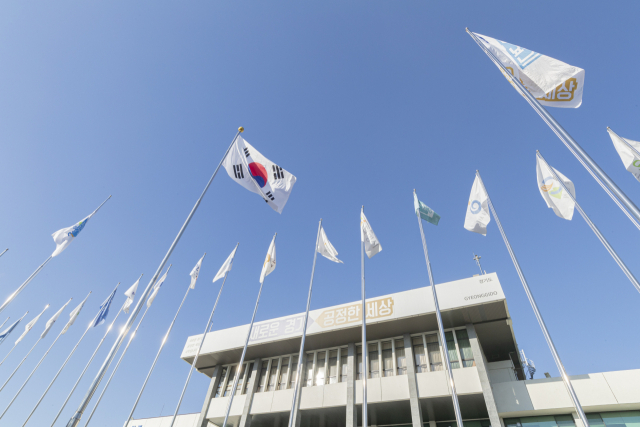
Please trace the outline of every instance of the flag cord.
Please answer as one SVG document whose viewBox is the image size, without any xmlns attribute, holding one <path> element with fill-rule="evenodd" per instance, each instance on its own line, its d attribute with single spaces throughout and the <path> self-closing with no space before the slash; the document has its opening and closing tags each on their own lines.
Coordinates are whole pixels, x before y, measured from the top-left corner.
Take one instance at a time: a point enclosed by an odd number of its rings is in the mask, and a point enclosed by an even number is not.
<svg viewBox="0 0 640 427">
<path fill-rule="evenodd" d="M 303 324 L 302 336 L 301 341 L 297 366 L 297 375 L 295 385 L 293 392 L 292 403 L 289 420 L 288 427 L 293 427 L 294 421 L 294 413 L 298 411 L 297 404 L 298 390 L 300 386 L 302 362 L 306 337 L 306 332 L 310 308 L 310 304 L 312 293 L 312 288 L 318 251 L 319 239 L 322 226 L 322 219 L 320 219 L 314 250 L 313 264 L 307 301 L 305 316 Z"/>
<path fill-rule="evenodd" d="M 207 184 L 179 231 L 152 278 L 141 296 L 139 301 L 110 351 L 84 397 L 78 408 L 67 424 L 67 427 L 76 427 L 101 381 L 114 358 L 117 351 L 140 311 L 144 301 L 149 294 L 158 277 L 190 222 L 210 186 L 217 174 L 224 160 L 231 149 L 237 138 L 244 129 L 239 127 L 239 129 Z"/>
<path fill-rule="evenodd" d="M 428 274 L 429 279 L 432 290 L 433 297 L 439 332 L 439 336 L 441 341 L 447 370 L 447 374 L 449 378 L 449 385 L 452 396 L 452 401 L 458 426 L 463 426 L 462 418 L 456 389 L 451 367 L 446 339 L 441 317 L 435 284 L 433 279 L 430 261 L 422 224 L 419 212 L 416 212 L 416 216 L 418 221 Z"/>
<path fill-rule="evenodd" d="M 621 259 L 613 248 L 581 207 L 573 195 L 568 189 L 562 180 L 558 176 L 555 170 L 549 165 L 541 154 L 537 152 L 537 156 L 542 160 L 551 171 L 555 180 L 559 183 L 575 204 L 576 208 L 603 245 L 614 259 L 618 265 L 634 286 L 639 293 L 640 291 L 640 284 L 632 273 Z"/>
<path fill-rule="evenodd" d="M 534 314 L 542 330 L 545 339 L 548 345 L 561 376 L 578 414 L 585 427 L 591 427 L 585 414 L 559 356 L 542 316 L 538 308 L 532 293 L 518 261 L 505 233 L 487 190 L 478 171 L 475 171 L 487 196 L 488 204 L 495 219 L 513 263 L 534 312 Z"/>
</svg>

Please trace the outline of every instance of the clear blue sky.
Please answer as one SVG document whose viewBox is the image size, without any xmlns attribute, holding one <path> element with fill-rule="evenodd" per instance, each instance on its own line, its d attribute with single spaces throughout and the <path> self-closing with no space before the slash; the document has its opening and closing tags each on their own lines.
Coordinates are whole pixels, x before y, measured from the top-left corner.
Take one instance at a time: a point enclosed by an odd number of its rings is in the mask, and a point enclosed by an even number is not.
<svg viewBox="0 0 640 427">
<path fill-rule="evenodd" d="M 385 250 L 367 264 L 367 290 L 370 297 L 427 285 L 426 270 L 412 204 L 412 189 L 443 217 L 438 228 L 425 224 L 436 282 L 466 278 L 477 272 L 472 252 L 480 253 L 485 270 L 497 272 L 506 293 L 518 342 L 542 372 L 558 374 L 494 221 L 486 238 L 466 231 L 462 226 L 475 169 L 480 170 L 570 375 L 637 368 L 640 343 L 635 337 L 640 297 L 577 213 L 572 222 L 557 218 L 540 197 L 535 180 L 535 149 L 575 183 L 578 199 L 633 271 L 640 275 L 636 230 L 464 31 L 465 27 L 549 55 L 586 70 L 584 99 L 580 109 L 550 111 L 632 199 L 640 204 L 640 184 L 623 168 L 606 131 L 606 125 L 630 139 L 640 139 L 638 96 L 637 18 L 640 8 L 636 2 L 593 3 L 564 2 L 535 7 L 523 2 L 144 2 L 9 2 L 0 5 L 0 249 L 11 248 L 0 260 L 1 299 L 14 290 L 55 248 L 50 234 L 87 216 L 109 193 L 114 195 L 71 246 L 48 266 L 3 314 L 14 319 L 52 303 L 47 318 L 72 296 L 75 304 L 93 291 L 80 320 L 59 342 L 0 425 L 19 425 L 113 285 L 122 282 L 112 313 L 124 302 L 123 293 L 142 272 L 149 280 L 238 128 L 244 126 L 246 140 L 299 178 L 282 216 L 270 210 L 260 198 L 234 183 L 221 171 L 170 261 L 174 266 L 93 421 L 95 427 L 123 424 L 163 335 L 189 283 L 189 271 L 206 251 L 200 283 L 189 297 L 137 411 L 136 418 L 172 413 L 189 366 L 178 358 L 187 336 L 201 333 L 220 285 L 209 281 L 237 242 L 241 245 L 213 324 L 216 329 L 248 323 L 253 309 L 261 264 L 273 233 L 278 232 L 278 267 L 266 282 L 257 320 L 301 312 L 304 308 L 319 217 L 345 265 L 318 259 L 312 309 L 359 299 L 359 210 L 362 205 Z M 48 425 L 105 329 L 92 330 L 29 425 Z M 36 350 L 0 396 L 2 410 L 62 326 L 58 326 Z M 203 375 L 195 375 L 181 412 L 199 412 L 208 382 Z M 66 424 L 116 336 L 107 341 L 59 423 Z M 42 331 L 43 320 L 0 368 L 2 382 Z M 12 340 L 0 346 L 0 358 L 10 350 Z"/>
</svg>

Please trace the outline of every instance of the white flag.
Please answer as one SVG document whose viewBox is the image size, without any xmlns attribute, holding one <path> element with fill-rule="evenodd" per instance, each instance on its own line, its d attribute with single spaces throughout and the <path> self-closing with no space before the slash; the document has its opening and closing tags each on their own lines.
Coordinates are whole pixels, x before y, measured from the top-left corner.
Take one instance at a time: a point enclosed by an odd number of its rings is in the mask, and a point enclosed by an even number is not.
<svg viewBox="0 0 640 427">
<path fill-rule="evenodd" d="M 265 277 L 269 275 L 276 267 L 276 254 L 275 239 L 275 235 L 271 243 L 266 256 L 261 273 L 260 280 L 261 285 L 264 281 Z"/>
<path fill-rule="evenodd" d="M 488 225 L 491 219 L 488 204 L 488 196 L 478 176 L 476 175 L 471 191 L 464 224 L 464 228 L 470 231 L 486 236 L 487 225 Z"/>
<path fill-rule="evenodd" d="M 236 182 L 250 191 L 261 195 L 266 202 L 277 212 L 281 214 L 296 181 L 295 176 L 269 160 L 260 153 L 239 135 L 225 159 L 223 164 L 229 176 Z"/>
<path fill-rule="evenodd" d="M 17 345 L 27 334 L 33 327 L 37 322 L 44 312 L 48 309 L 49 305 L 47 305 L 41 313 L 33 319 L 26 325 L 25 324 L 25 329 L 21 336 L 16 340 L 15 345 Z"/>
<path fill-rule="evenodd" d="M 361 241 L 365 243 L 365 251 L 368 257 L 371 258 L 382 250 L 382 248 L 365 215 L 363 211 L 361 211 Z"/>
<path fill-rule="evenodd" d="M 67 248 L 84 227 L 93 214 L 91 214 L 73 226 L 61 229 L 52 234 L 53 239 L 57 246 L 52 254 L 52 258 L 58 255 Z"/>
<path fill-rule="evenodd" d="M 64 310 L 71 301 L 71 298 L 64 306 L 47 321 L 45 328 L 41 335 L 41 339 L 45 338 L 45 337 L 48 333 Z"/>
<path fill-rule="evenodd" d="M 90 294 L 89 294 L 69 315 L 70 319 L 69 320 L 63 329 L 61 333 L 62 334 L 66 333 L 70 327 L 71 326 L 72 326 L 79 315 L 84 305 Z"/>
<path fill-rule="evenodd" d="M 123 307 L 123 311 L 127 314 L 129 313 L 130 307 L 134 301 L 140 279 L 139 279 L 123 294 L 128 298 L 125 302 Z"/>
<path fill-rule="evenodd" d="M 159 279 L 158 279 L 154 285 L 151 295 L 148 297 L 147 302 L 147 307 L 149 308 L 157 295 L 159 290 L 163 283 L 166 279 L 169 269 L 167 269 L 167 270 L 163 276 Z"/>
<path fill-rule="evenodd" d="M 546 202 L 548 207 L 553 209 L 556 215 L 564 219 L 571 220 L 573 215 L 575 205 L 570 195 L 565 192 L 560 183 L 556 181 L 548 165 L 536 156 L 537 162 L 537 180 L 540 193 Z M 554 168 L 555 172 L 575 198 L 575 191 L 574 184 L 562 174 Z"/>
<path fill-rule="evenodd" d="M 203 254 L 203 257 L 199 260 L 190 273 L 191 279 L 190 289 L 195 289 L 195 285 L 198 278 L 201 266 L 204 256 Z"/>
<path fill-rule="evenodd" d="M 237 248 L 237 245 L 232 252 L 228 257 L 217 273 L 213 280 L 214 284 L 217 280 L 224 278 L 225 275 L 230 271 L 231 271 L 233 262 Z"/>
<path fill-rule="evenodd" d="M 330 242 L 327 237 L 323 227 L 321 227 L 320 232 L 320 238 L 318 244 L 317 250 L 321 255 L 330 260 L 337 263 L 344 263 L 337 258 L 338 253 L 337 251 Z"/>
<path fill-rule="evenodd" d="M 579 68 L 522 47 L 489 37 L 474 33 L 484 45 L 488 49 L 496 56 L 507 70 L 524 85 L 527 90 L 543 105 L 551 107 L 576 108 L 581 105 L 582 100 L 585 71 Z"/>
<path fill-rule="evenodd" d="M 617 136 L 609 128 L 608 131 L 613 142 L 614 146 L 620 157 L 627 171 L 628 171 L 640 182 L 640 156 L 635 152 L 640 152 L 640 142 L 631 140 Z M 629 147 L 630 144 L 635 150 Z"/>
</svg>

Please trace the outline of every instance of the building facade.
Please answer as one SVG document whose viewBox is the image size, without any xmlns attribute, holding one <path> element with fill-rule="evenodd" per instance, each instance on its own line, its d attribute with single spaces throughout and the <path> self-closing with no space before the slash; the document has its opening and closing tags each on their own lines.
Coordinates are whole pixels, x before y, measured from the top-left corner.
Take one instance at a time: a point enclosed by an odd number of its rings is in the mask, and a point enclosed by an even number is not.
<svg viewBox="0 0 640 427">
<path fill-rule="evenodd" d="M 456 427 L 450 388 L 446 376 L 443 351 L 430 289 L 426 287 L 367 300 L 367 343 L 361 343 L 361 302 L 355 302 L 311 311 L 301 372 L 297 372 L 298 356 L 304 313 L 256 323 L 253 328 L 245 362 L 240 371 L 239 384 L 231 409 L 228 427 L 284 427 L 288 425 L 295 381 L 301 374 L 300 405 L 293 416 L 295 427 L 361 427 L 362 381 L 366 374 L 368 418 L 370 426 Z M 526 380 L 506 300 L 497 275 L 493 273 L 436 285 L 443 320 L 448 351 L 465 427 L 584 427 L 576 414 L 561 378 Z M 249 325 L 207 333 L 196 368 L 211 379 L 201 413 L 180 415 L 174 427 L 205 427 L 222 425 Z M 570 378 L 593 427 L 640 427 L 640 370 L 581 375 Z M 188 338 L 181 358 L 191 364 L 203 335 Z M 133 420 L 128 427 L 162 427 L 169 424 L 170 417 Z M 362 355 L 366 350 L 368 363 L 363 367 Z"/>
</svg>

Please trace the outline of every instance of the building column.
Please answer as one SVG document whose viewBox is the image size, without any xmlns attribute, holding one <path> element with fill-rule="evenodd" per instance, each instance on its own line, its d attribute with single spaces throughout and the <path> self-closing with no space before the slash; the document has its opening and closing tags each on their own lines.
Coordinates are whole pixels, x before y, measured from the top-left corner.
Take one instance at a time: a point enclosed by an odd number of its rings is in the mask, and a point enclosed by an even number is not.
<svg viewBox="0 0 640 427">
<path fill-rule="evenodd" d="M 413 351 L 411 338 L 409 334 L 404 334 L 403 338 L 404 340 L 405 358 L 407 369 L 407 376 L 409 388 L 409 400 L 413 427 L 423 427 L 423 420 L 420 403 L 418 398 L 417 381 L 416 377 L 415 360 Z"/>
<path fill-rule="evenodd" d="M 294 421 L 293 425 L 296 427 L 300 427 L 302 417 L 300 413 L 301 399 L 302 390 L 304 386 L 305 374 L 306 370 L 307 354 L 303 352 L 300 372 L 297 372 L 297 379 L 299 383 L 298 392 L 297 390 L 296 406 L 294 410 Z"/>
<path fill-rule="evenodd" d="M 250 413 L 251 408 L 252 400 L 257 388 L 258 384 L 261 365 L 261 359 L 257 358 L 259 359 L 254 360 L 250 375 L 249 380 L 247 387 L 246 397 L 242 413 L 238 427 L 250 427 L 252 417 Z M 245 383 L 247 381 L 245 378 Z M 243 382 L 243 386 L 245 385 Z"/>
<path fill-rule="evenodd" d="M 349 343 L 348 346 L 347 371 L 347 391 L 346 414 L 346 427 L 357 427 L 356 397 L 355 380 L 356 382 L 356 367 L 357 359 L 355 343 Z"/>
<path fill-rule="evenodd" d="M 198 427 L 208 427 L 207 413 L 209 409 L 212 397 L 213 398 L 219 383 L 221 379 L 222 365 L 217 365 L 214 369 L 207 392 L 205 398 L 201 412 L 196 425 Z"/>
<path fill-rule="evenodd" d="M 470 323 L 465 325 L 469 337 L 470 343 L 479 377 L 484 398 L 492 427 L 504 427 L 501 419 L 499 416 L 492 389 L 488 374 L 487 363 L 483 350 L 477 336 L 474 325 Z"/>
</svg>

